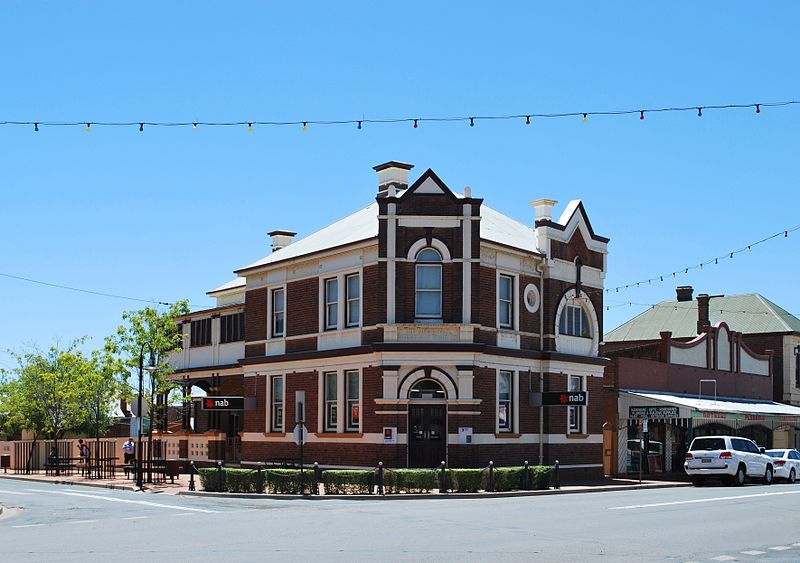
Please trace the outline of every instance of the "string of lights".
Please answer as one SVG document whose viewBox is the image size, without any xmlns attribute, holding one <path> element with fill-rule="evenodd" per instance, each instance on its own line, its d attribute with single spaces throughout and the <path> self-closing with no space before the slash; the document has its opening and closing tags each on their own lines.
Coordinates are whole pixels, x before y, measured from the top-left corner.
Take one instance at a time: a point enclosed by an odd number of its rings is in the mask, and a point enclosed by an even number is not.
<svg viewBox="0 0 800 563">
<path fill-rule="evenodd" d="M 800 224 L 777 232 L 773 234 L 735 250 L 726 253 L 702 262 L 674 270 L 674 271 L 638 281 L 605 289 L 606 294 L 613 292 L 618 294 L 620 290 L 624 291 L 633 288 L 638 288 L 645 284 L 650 285 L 654 282 L 664 282 L 665 278 L 675 278 L 681 274 L 686 275 L 691 270 L 703 270 L 705 266 L 719 264 L 720 260 L 733 259 L 735 255 L 746 252 L 751 253 L 754 247 L 779 237 L 788 238 L 788 234 L 800 230 Z"/>
<path fill-rule="evenodd" d="M 692 304 L 685 306 L 675 302 L 664 302 L 655 304 L 629 301 L 627 302 L 616 302 L 611 305 L 605 305 L 606 311 L 622 307 L 631 307 L 635 306 L 646 307 L 651 309 L 660 308 L 668 308 L 676 311 L 681 310 L 692 311 L 696 310 L 696 305 Z M 771 313 L 767 311 L 758 311 L 718 308 L 710 306 L 709 311 L 717 311 L 721 314 L 726 313 L 761 315 L 770 315 Z M 799 318 L 800 314 L 796 314 L 788 313 Z"/>
<path fill-rule="evenodd" d="M 702 117 L 704 111 L 752 109 L 756 114 L 761 113 L 762 108 L 776 108 L 800 104 L 798 100 L 787 101 L 734 104 L 707 104 L 692 106 L 657 107 L 633 109 L 597 111 L 575 111 L 551 113 L 541 113 L 535 112 L 511 114 L 415 117 L 368 118 L 352 119 L 310 119 L 281 121 L 273 120 L 199 121 L 95 121 L 90 120 L 72 121 L 64 120 L 50 121 L 44 120 L 0 121 L 0 126 L 32 126 L 36 132 L 45 127 L 85 127 L 86 132 L 91 132 L 93 127 L 111 127 L 136 128 L 143 133 L 146 127 L 166 127 L 189 128 L 196 130 L 201 127 L 241 127 L 252 133 L 255 127 L 271 127 L 302 126 L 303 131 L 308 131 L 310 126 L 355 126 L 359 131 L 366 125 L 407 124 L 416 129 L 426 123 L 468 123 L 471 128 L 481 121 L 520 121 L 529 126 L 537 119 L 581 118 L 585 124 L 590 117 L 638 116 L 638 120 L 644 120 L 647 114 L 696 112 L 697 117 Z"/>
</svg>

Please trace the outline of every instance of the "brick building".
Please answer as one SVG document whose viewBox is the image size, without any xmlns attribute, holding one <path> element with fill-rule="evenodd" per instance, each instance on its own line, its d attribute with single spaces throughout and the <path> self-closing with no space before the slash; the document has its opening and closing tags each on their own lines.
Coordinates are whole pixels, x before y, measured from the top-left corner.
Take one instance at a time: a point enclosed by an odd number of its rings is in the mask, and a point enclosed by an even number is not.
<svg viewBox="0 0 800 563">
<path fill-rule="evenodd" d="M 210 396 L 244 396 L 244 410 L 211 412 L 195 409 L 195 430 L 209 436 L 208 458 L 248 463 L 299 456 L 293 437 L 297 390 L 305 393 L 306 459 L 326 465 L 348 466 L 431 467 L 445 459 L 451 466 L 482 466 L 486 464 L 553 463 L 557 458 L 573 474 L 599 475 L 601 470 L 601 391 L 604 360 L 597 356 L 602 326 L 602 297 L 608 239 L 595 234 L 580 201 L 571 201 L 558 221 L 550 216 L 555 200 L 534 200 L 535 224 L 529 227 L 498 212 L 465 189 L 463 194 L 453 192 L 429 169 L 409 186 L 410 165 L 391 162 L 375 167 L 378 177 L 377 196 L 372 204 L 298 241 L 290 231 L 271 231 L 273 253 L 236 271 L 237 278 L 209 292 L 218 307 L 183 317 L 184 349 L 173 358 L 176 381 L 205 389 Z M 589 391 L 588 406 L 534 407 L 541 391 Z"/>
<path fill-rule="evenodd" d="M 693 299 L 691 286 L 678 287 L 676 301 L 664 301 L 605 335 L 600 352 L 611 360 L 605 369 L 604 392 L 604 465 L 606 473 L 637 472 L 643 418 L 648 420 L 645 468 L 654 471 L 681 471 L 686 447 L 694 436 L 716 434 L 743 435 L 766 447 L 799 447 L 800 441 L 800 320 L 760 295 L 710 296 L 702 293 Z"/>
</svg>

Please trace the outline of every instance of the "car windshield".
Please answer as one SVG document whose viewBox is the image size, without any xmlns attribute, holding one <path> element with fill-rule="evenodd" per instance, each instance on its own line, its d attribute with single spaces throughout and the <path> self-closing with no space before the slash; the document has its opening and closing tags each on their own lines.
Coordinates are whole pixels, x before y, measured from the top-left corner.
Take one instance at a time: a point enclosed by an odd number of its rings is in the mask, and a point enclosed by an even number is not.
<svg viewBox="0 0 800 563">
<path fill-rule="evenodd" d="M 725 449 L 725 440 L 722 438 L 696 438 L 693 442 L 690 449 L 693 451 L 708 450 L 721 450 Z"/>
<path fill-rule="evenodd" d="M 771 450 L 766 452 L 767 455 L 774 458 L 780 458 L 784 457 L 784 451 L 777 451 Z"/>
</svg>

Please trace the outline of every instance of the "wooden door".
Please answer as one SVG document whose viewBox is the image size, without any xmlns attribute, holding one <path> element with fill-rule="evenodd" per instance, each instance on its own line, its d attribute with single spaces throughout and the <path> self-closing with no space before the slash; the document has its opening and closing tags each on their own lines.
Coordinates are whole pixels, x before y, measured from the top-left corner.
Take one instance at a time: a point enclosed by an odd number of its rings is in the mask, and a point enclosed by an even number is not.
<svg viewBox="0 0 800 563">
<path fill-rule="evenodd" d="M 446 406 L 442 404 L 435 404 L 427 405 L 422 404 L 409 406 L 409 467 L 431 468 L 439 466 L 441 462 L 445 461 L 447 432 L 446 423 Z"/>
</svg>

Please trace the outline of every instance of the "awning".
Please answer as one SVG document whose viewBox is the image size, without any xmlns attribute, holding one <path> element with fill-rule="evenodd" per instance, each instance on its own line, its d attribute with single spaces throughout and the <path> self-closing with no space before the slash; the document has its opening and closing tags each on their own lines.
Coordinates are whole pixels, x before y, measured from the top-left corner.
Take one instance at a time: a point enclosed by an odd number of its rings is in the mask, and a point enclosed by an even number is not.
<svg viewBox="0 0 800 563">
<path fill-rule="evenodd" d="M 717 421 L 723 424 L 727 421 L 771 422 L 770 426 L 776 427 L 782 424 L 800 426 L 800 407 L 766 401 L 756 401 L 738 400 L 730 398 L 720 399 L 642 391 L 620 390 L 619 399 L 619 419 L 636 419 L 647 418 L 652 420 L 661 419 L 701 419 L 709 423 Z"/>
</svg>

